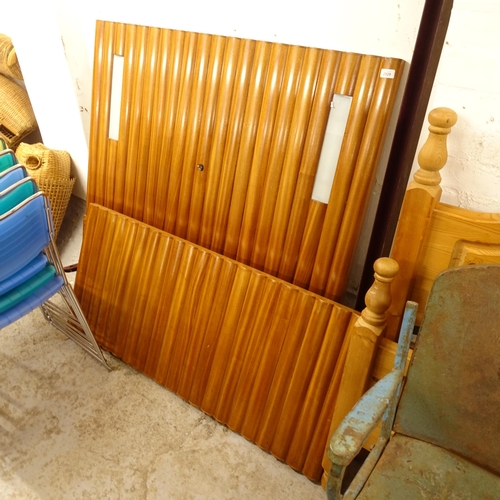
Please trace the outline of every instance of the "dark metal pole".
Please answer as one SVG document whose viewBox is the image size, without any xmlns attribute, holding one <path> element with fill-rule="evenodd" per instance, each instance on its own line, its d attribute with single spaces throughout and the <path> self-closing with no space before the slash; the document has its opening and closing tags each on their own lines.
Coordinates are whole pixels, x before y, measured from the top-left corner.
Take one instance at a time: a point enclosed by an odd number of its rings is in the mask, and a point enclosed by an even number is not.
<svg viewBox="0 0 500 500">
<path fill-rule="evenodd" d="M 364 307 L 364 296 L 373 281 L 373 262 L 379 257 L 389 255 L 411 169 L 437 69 L 445 39 L 453 5 L 453 0 L 426 0 L 424 7 L 413 55 L 411 62 L 387 167 L 364 267 L 357 298 L 356 308 L 360 310 Z"/>
</svg>

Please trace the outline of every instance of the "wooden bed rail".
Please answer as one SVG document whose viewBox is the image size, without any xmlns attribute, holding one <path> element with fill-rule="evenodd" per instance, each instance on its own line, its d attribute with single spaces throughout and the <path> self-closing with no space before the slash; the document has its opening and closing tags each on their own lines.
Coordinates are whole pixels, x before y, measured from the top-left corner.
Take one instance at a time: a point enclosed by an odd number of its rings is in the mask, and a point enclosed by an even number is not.
<svg viewBox="0 0 500 500">
<path fill-rule="evenodd" d="M 415 174 L 413 180 L 408 186 L 402 207 L 391 254 L 391 258 L 397 261 L 400 267 L 400 272 L 394 280 L 392 287 L 393 300 L 389 310 L 388 323 L 386 338 L 393 340 L 397 339 L 405 302 L 410 294 L 415 273 L 426 238 L 433 212 L 440 199 L 442 191 L 440 186 L 441 178 L 439 171 L 444 167 L 447 161 L 447 137 L 457 120 L 457 114 L 449 108 L 436 108 L 429 113 L 429 136 L 418 155 L 419 170 Z"/>
</svg>

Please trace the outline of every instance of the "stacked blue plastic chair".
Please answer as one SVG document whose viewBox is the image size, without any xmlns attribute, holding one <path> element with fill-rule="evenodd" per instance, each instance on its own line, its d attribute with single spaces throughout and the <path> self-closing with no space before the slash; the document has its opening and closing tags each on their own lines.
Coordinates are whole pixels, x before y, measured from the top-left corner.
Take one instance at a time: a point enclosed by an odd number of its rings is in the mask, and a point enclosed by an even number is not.
<svg viewBox="0 0 500 500">
<path fill-rule="evenodd" d="M 15 156 L 10 150 L 0 151 L 0 329 L 10 324 L 40 306 L 45 318 L 59 330 L 73 340 L 108 368 L 106 361 L 94 338 L 72 289 L 67 280 L 54 240 L 54 233 L 49 201 L 43 192 L 39 191 L 34 180 L 28 176 L 25 168 L 17 163 Z M 49 300 L 57 294 L 63 299 L 56 301 Z"/>
</svg>

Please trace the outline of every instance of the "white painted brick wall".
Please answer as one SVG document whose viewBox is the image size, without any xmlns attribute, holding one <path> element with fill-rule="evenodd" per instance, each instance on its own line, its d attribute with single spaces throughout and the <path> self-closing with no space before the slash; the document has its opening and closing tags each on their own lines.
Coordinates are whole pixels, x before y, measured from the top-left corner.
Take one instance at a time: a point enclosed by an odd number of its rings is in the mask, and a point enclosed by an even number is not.
<svg viewBox="0 0 500 500">
<path fill-rule="evenodd" d="M 455 0 L 452 16 L 429 107 L 445 106 L 450 107 L 458 113 L 458 123 L 453 129 L 448 142 L 449 162 L 442 172 L 443 201 L 452 204 L 479 211 L 500 212 L 500 1 L 466 1 Z M 428 135 L 425 127 L 421 139 L 421 145 Z"/>
</svg>

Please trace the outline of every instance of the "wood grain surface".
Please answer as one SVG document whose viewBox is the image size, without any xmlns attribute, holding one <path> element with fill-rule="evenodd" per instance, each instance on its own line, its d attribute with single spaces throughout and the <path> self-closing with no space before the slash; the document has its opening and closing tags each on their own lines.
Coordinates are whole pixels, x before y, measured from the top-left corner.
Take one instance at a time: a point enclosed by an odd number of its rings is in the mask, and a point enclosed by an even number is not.
<svg viewBox="0 0 500 500">
<path fill-rule="evenodd" d="M 343 293 L 395 99 L 403 71 L 401 60 L 236 38 L 98 21 L 96 31 L 95 61 L 87 199 L 164 230 L 327 297 L 337 300 Z M 354 97 L 329 204 L 323 204 L 310 198 L 334 92 Z M 108 138 L 113 55 L 124 56 L 124 73 L 118 141 Z M 394 69 L 394 78 L 381 78 L 381 69 Z"/>
<path fill-rule="evenodd" d="M 342 368 L 338 361 L 349 325 L 358 313 L 296 286 L 106 208 L 91 203 L 88 210 L 85 234 L 75 288 L 85 314 L 99 344 L 105 349 L 150 377 L 298 470 L 309 468 L 308 477 L 318 481 L 322 474 L 321 463 L 336 394 L 334 373 Z M 319 427 L 323 429 L 323 439 L 313 439 Z"/>
</svg>

